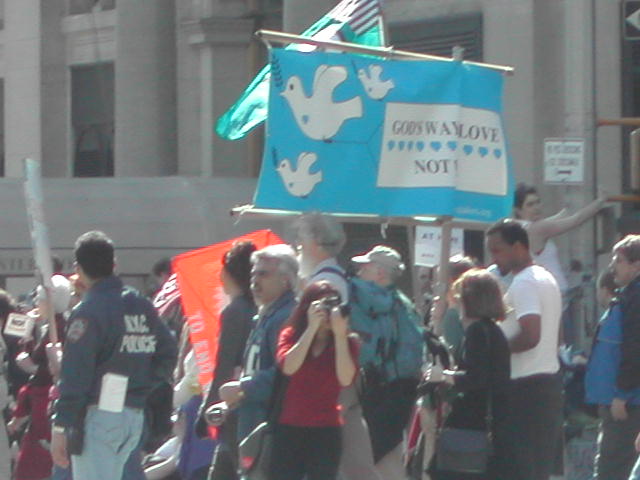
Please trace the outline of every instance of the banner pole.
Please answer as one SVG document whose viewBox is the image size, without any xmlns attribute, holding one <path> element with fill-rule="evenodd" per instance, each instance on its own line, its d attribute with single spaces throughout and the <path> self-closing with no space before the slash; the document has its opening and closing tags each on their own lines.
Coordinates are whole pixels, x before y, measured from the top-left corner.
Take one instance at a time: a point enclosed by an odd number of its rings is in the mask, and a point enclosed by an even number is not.
<svg viewBox="0 0 640 480">
<path fill-rule="evenodd" d="M 41 284 L 45 290 L 48 307 L 47 316 L 49 327 L 49 336 L 51 343 L 56 344 L 58 340 L 52 296 L 53 285 L 52 280 L 53 271 L 48 236 L 48 232 L 43 209 L 43 195 L 40 163 L 34 159 L 24 158 L 24 191 L 34 258 Z"/>
<path fill-rule="evenodd" d="M 378 56 L 388 58 L 399 58 L 423 60 L 456 61 L 452 58 L 418 53 L 400 50 L 396 50 L 391 47 L 374 47 L 344 42 L 325 40 L 320 40 L 276 31 L 261 29 L 254 34 L 269 46 L 271 42 L 283 44 L 295 43 L 312 45 L 325 48 L 334 49 L 343 52 L 359 53 Z M 515 71 L 514 67 L 470 61 L 462 61 L 463 64 L 479 66 L 499 71 L 507 75 L 513 75 Z"/>
</svg>

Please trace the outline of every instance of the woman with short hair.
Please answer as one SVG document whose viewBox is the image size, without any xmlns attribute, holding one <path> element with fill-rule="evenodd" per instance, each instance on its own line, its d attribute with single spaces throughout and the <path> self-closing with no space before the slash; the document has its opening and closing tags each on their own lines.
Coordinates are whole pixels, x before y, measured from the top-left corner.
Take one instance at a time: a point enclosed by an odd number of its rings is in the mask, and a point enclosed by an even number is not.
<svg viewBox="0 0 640 480">
<path fill-rule="evenodd" d="M 510 353 L 507 341 L 497 323 L 505 318 L 506 312 L 498 282 L 492 274 L 483 269 L 471 269 L 464 273 L 452 286 L 453 296 L 458 303 L 465 332 L 463 340 L 461 358 L 457 370 L 444 370 L 436 364 L 425 373 L 425 380 L 429 382 L 445 382 L 450 385 L 454 393 L 450 412 L 444 423 L 444 428 L 453 428 L 483 431 L 489 431 L 492 437 L 494 453 L 490 459 L 487 471 L 483 473 L 462 473 L 439 469 L 436 455 L 430 468 L 433 480 L 494 479 L 502 465 L 503 451 L 503 437 L 501 429 L 507 414 L 508 390 L 510 375 Z M 487 418 L 492 419 L 487 426 Z M 489 407 L 491 414 L 488 418 Z"/>
</svg>

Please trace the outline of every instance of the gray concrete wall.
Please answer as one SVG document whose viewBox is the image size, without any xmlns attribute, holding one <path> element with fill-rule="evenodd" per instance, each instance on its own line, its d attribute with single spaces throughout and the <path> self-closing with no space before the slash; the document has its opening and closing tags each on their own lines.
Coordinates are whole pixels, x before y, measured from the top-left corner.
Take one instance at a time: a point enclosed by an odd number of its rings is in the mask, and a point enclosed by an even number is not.
<svg viewBox="0 0 640 480">
<path fill-rule="evenodd" d="M 119 271 L 124 274 L 146 274 L 154 262 L 160 258 L 229 239 L 262 228 L 271 228 L 278 232 L 283 232 L 284 223 L 231 217 L 230 209 L 234 206 L 251 202 L 256 180 L 232 178 L 202 179 L 178 177 L 157 178 L 59 179 L 45 179 L 43 183 L 45 216 L 49 227 L 50 243 L 52 249 L 66 257 L 70 257 L 75 239 L 83 232 L 94 229 L 102 230 L 112 237 L 119 251 Z M 26 213 L 22 190 L 22 181 L 0 178 L 0 203 L 13 206 L 3 210 L 2 221 L 3 227 L 0 231 L 0 276 L 29 274 L 30 242 Z"/>
</svg>

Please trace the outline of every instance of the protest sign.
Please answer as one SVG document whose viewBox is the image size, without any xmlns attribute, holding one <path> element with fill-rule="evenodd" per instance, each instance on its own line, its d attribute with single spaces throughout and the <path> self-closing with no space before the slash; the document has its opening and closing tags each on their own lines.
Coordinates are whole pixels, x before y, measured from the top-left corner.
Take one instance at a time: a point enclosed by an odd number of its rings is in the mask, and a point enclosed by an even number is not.
<svg viewBox="0 0 640 480">
<path fill-rule="evenodd" d="M 318 210 L 330 213 L 373 214 L 385 216 L 447 215 L 456 218 L 489 222 L 508 215 L 511 208 L 512 185 L 510 164 L 501 116 L 503 74 L 490 68 L 447 60 L 390 60 L 355 54 L 271 49 L 272 74 L 267 139 L 260 178 L 254 201 L 256 207 L 298 211 Z"/>
</svg>

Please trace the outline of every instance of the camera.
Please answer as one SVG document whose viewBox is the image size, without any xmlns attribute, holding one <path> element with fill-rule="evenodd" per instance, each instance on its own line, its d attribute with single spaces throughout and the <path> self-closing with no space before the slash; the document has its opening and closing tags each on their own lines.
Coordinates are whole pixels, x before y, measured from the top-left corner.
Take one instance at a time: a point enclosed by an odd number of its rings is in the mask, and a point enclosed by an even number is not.
<svg viewBox="0 0 640 480">
<path fill-rule="evenodd" d="M 208 424 L 212 426 L 219 426 L 223 424 L 226 418 L 228 411 L 228 407 L 225 402 L 222 402 L 212 405 L 205 410 L 205 419 Z"/>
<path fill-rule="evenodd" d="M 335 307 L 340 306 L 342 302 L 340 296 L 336 295 L 333 295 L 322 298 L 320 302 L 320 307 L 328 311 L 329 312 Z"/>
</svg>

